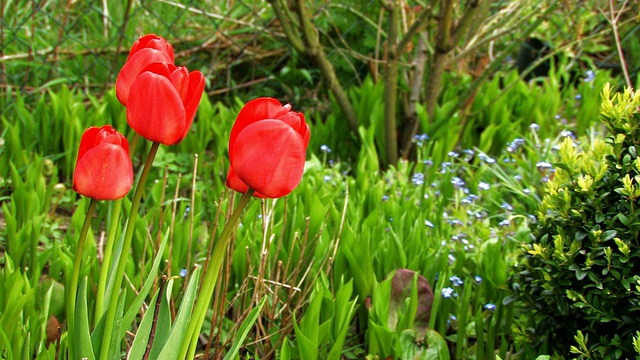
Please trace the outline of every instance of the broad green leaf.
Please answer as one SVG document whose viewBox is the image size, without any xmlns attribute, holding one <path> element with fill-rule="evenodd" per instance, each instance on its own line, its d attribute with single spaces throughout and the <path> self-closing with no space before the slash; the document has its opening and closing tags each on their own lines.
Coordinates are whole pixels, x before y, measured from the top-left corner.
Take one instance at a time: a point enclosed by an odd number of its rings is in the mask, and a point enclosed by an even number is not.
<svg viewBox="0 0 640 360">
<path fill-rule="evenodd" d="M 439 333 L 432 329 L 427 329 L 426 334 L 426 338 L 427 350 L 425 360 L 449 360 L 450 358 L 449 350 L 446 342 L 442 336 Z"/>
<path fill-rule="evenodd" d="M 186 332 L 197 293 L 200 276 L 201 268 L 197 266 L 190 276 L 188 284 L 182 299 L 175 321 L 171 330 L 171 335 L 167 340 L 164 347 L 157 358 L 158 360 L 165 359 L 169 360 L 177 358 L 178 354 L 180 350 L 180 346 L 185 339 Z M 171 291 L 167 291 L 167 294 L 170 295 Z"/>
<path fill-rule="evenodd" d="M 245 339 L 255 323 L 267 299 L 268 298 L 263 298 L 260 302 L 257 307 L 253 308 L 249 313 L 241 325 L 235 338 L 232 346 L 229 352 L 225 356 L 223 360 L 231 360 L 235 358 L 238 354 L 240 349 L 243 344 Z"/>
<path fill-rule="evenodd" d="M 163 239 L 150 271 L 145 282 L 139 292 L 121 320 L 122 327 L 120 332 L 120 336 L 117 336 L 118 340 L 123 338 L 124 334 L 130 327 L 138 313 L 139 310 L 153 285 L 155 279 L 158 273 L 158 269 L 162 261 L 163 253 L 169 237 L 169 233 L 168 230 Z M 113 258 L 117 260 L 117 257 Z"/>
<path fill-rule="evenodd" d="M 74 348 L 76 349 L 75 353 L 84 358 L 91 360 L 95 359 L 94 351 L 91 340 L 89 325 L 87 301 L 87 282 L 86 277 L 82 279 L 78 292 L 78 302 L 75 311 L 75 326 L 76 336 L 69 340 L 75 343 Z"/>
</svg>

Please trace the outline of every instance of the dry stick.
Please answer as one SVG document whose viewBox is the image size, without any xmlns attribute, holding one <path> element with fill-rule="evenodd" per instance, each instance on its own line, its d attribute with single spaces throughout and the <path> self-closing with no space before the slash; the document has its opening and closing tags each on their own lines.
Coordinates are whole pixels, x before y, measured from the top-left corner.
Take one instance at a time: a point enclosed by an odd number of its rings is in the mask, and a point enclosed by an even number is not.
<svg viewBox="0 0 640 360">
<path fill-rule="evenodd" d="M 28 55 L 27 60 L 30 64 L 33 60 L 33 47 L 32 47 L 35 42 L 35 17 L 37 5 L 37 0 L 32 0 L 31 26 L 31 43 L 28 47 Z M 23 86 L 27 84 L 29 79 L 31 70 L 31 66 L 27 65 L 25 74 L 23 82 Z"/>
<path fill-rule="evenodd" d="M 55 360 L 59 360 L 60 346 L 62 331 L 62 326 L 60 325 L 58 325 L 57 330 L 56 348 L 55 355 Z"/>
<path fill-rule="evenodd" d="M 215 240 L 219 222 L 219 218 L 221 213 L 223 200 L 227 194 L 226 189 L 219 199 L 213 225 L 212 227 L 210 239 L 204 266 L 203 268 L 206 269 L 208 266 L 213 248 L 214 240 Z M 228 209 L 233 209 L 233 199 L 229 203 Z M 229 210 L 226 216 L 227 220 L 230 215 Z M 202 287 L 202 278 L 199 286 Z"/>
<path fill-rule="evenodd" d="M 340 242 L 342 232 L 345 222 L 346 216 L 349 200 L 349 189 L 348 184 L 345 188 L 345 199 L 341 219 L 335 244 L 332 255 L 328 263 L 327 269 L 324 271 L 328 273 L 334 262 Z"/>
<path fill-rule="evenodd" d="M 59 30 L 57 40 L 53 50 L 53 54 L 54 62 L 57 58 L 61 43 L 66 29 L 65 29 L 68 22 L 70 8 L 73 2 L 72 0 L 68 0 L 65 10 L 62 23 Z M 47 81 L 50 80 L 53 73 L 53 68 L 51 68 L 47 76 Z"/>
<path fill-rule="evenodd" d="M 559 53 L 561 49 L 557 49 L 550 52 L 533 63 L 522 73 L 520 75 L 517 80 L 505 86 L 500 93 L 483 107 L 469 114 L 468 117 L 476 116 L 477 114 L 481 113 L 496 102 L 498 100 L 520 81 L 522 80 L 539 65 Z M 597 33 L 572 42 L 567 44 L 566 48 L 581 42 L 588 41 L 603 35 L 603 33 Z M 461 97 L 457 105 L 452 108 L 458 109 L 460 104 L 469 100 L 471 93 L 472 92 L 468 91 L 465 95 Z M 470 86 L 474 93 L 479 85 L 475 86 L 476 81 Z M 505 54 L 511 53 L 511 48 L 504 49 Z M 482 77 L 484 79 L 490 75 Z"/>
<path fill-rule="evenodd" d="M 514 42 L 502 51 L 482 74 L 471 83 L 467 90 L 459 99 L 456 105 L 448 113 L 443 115 L 443 119 L 452 116 L 453 112 L 463 107 L 463 105 L 473 98 L 481 83 L 487 79 L 492 74 L 496 71 L 502 62 L 515 48 L 519 46 L 519 43 Z M 557 3 L 554 2 L 532 23 L 524 30 L 519 34 L 525 37 L 535 30 L 546 17 L 549 14 L 554 10 Z M 486 106 L 470 115 L 463 118 L 461 126 L 464 131 L 466 124 L 466 119 L 470 116 L 477 114 L 492 104 L 509 91 L 506 91 L 516 84 L 518 80 L 503 88 L 501 92 Z M 542 58 L 537 62 L 531 65 L 527 71 L 520 75 L 520 79 L 524 78 L 534 68 L 556 52 L 552 52 L 546 57 Z M 587 40 L 590 37 L 586 37 L 572 43 L 576 43 Z"/>
<path fill-rule="evenodd" d="M 399 148 L 398 147 L 397 124 L 398 71 L 399 60 L 416 34 L 425 24 L 429 18 L 431 9 L 426 6 L 412 25 L 401 38 L 398 31 L 400 24 L 400 3 L 396 0 L 381 0 L 382 5 L 389 13 L 389 26 L 387 42 L 387 61 L 385 67 L 385 74 L 384 78 L 385 84 L 384 94 L 385 136 L 385 153 L 386 157 L 385 166 L 395 166 L 398 161 Z"/>
<path fill-rule="evenodd" d="M 352 132 L 357 136 L 358 132 L 358 121 L 356 113 L 347 95 L 338 79 L 333 66 L 320 43 L 317 29 L 313 24 L 310 16 L 306 12 L 306 7 L 303 0 L 296 0 L 296 8 L 300 22 L 306 45 L 307 53 L 314 57 L 325 78 L 327 88 L 332 92 Z"/>
<path fill-rule="evenodd" d="M 107 0 L 102 0 L 103 23 L 103 35 L 106 41 L 107 38 L 108 40 L 109 17 L 109 11 L 108 7 Z"/>
<path fill-rule="evenodd" d="M 160 209 L 158 219 L 158 224 L 154 247 L 154 255 L 158 255 L 160 246 L 160 242 L 162 235 L 162 229 L 164 217 L 164 211 L 165 207 L 164 202 L 168 177 L 168 166 L 166 164 L 163 178 L 163 182 L 161 195 L 160 202 Z M 158 287 L 157 280 L 159 278 L 155 277 L 153 287 L 155 293 Z"/>
<path fill-rule="evenodd" d="M 204 359 L 207 359 L 213 339 L 214 331 L 217 323 L 217 328 L 221 330 L 224 319 L 225 301 L 228 288 L 231 271 L 231 267 L 233 259 L 233 250 L 235 247 L 235 235 L 231 240 L 226 250 L 225 259 L 225 270 L 222 286 L 216 286 L 215 291 L 215 296 L 212 308 L 213 313 L 212 316 L 210 333 L 208 338 L 208 342 L 206 346 Z M 217 331 L 214 344 L 219 344 L 221 331 Z"/>
<path fill-rule="evenodd" d="M 167 261 L 168 262 L 167 269 L 167 276 L 171 277 L 171 264 L 173 249 L 174 235 L 175 223 L 177 208 L 179 190 L 182 174 L 178 174 L 178 178 L 174 192 L 172 214 L 171 219 L 170 232 L 169 253 Z"/>
<path fill-rule="evenodd" d="M 277 260 L 281 251 L 286 227 L 287 223 L 286 222 L 287 202 L 284 200 L 283 219 L 281 230 L 279 237 L 279 241 L 277 241 L 275 252 L 275 259 Z M 269 306 L 269 304 L 265 304 L 267 307 L 266 311 L 268 319 L 273 320 L 274 318 L 274 313 L 276 309 L 277 304 L 278 293 L 276 289 L 275 294 L 275 299 L 273 302 L 273 306 Z M 282 265 L 282 261 L 278 260 L 276 267 L 276 273 L 275 278 L 278 282 Z M 270 323 L 270 329 L 272 324 L 274 323 Z M 273 220 L 272 225 L 273 227 Z"/>
<path fill-rule="evenodd" d="M 167 261 L 167 276 L 171 277 L 173 247 L 174 237 L 175 222 L 177 209 L 179 190 L 182 174 L 178 174 L 178 178 L 174 194 L 173 201 L 172 217 L 171 217 L 169 249 L 169 253 Z M 176 313 L 174 297 L 171 297 L 170 307 L 172 319 L 175 319 Z"/>
<path fill-rule="evenodd" d="M 403 148 L 401 153 L 401 157 L 406 159 L 409 156 L 410 148 L 408 149 L 407 143 L 412 141 L 413 136 L 412 133 L 412 127 L 419 126 L 419 122 L 417 112 L 417 105 L 420 101 L 424 78 L 425 69 L 427 61 L 428 50 L 426 37 L 428 36 L 426 31 L 419 36 L 415 51 L 413 66 L 413 72 L 411 79 L 407 119 L 409 132 L 405 131 L 402 141 L 403 141 Z"/>
<path fill-rule="evenodd" d="M 357 135 L 358 133 L 358 120 L 354 109 L 346 93 L 338 80 L 332 63 L 330 62 L 319 41 L 318 30 L 313 24 L 311 18 L 306 12 L 306 7 L 303 0 L 296 0 L 295 6 L 300 24 L 298 25 L 283 1 L 279 0 L 268 0 L 274 11 L 290 44 L 300 53 L 304 53 L 314 58 L 324 76 L 327 88 L 332 92 L 352 132 Z M 303 33 L 303 39 L 298 33 L 299 29 Z"/>
<path fill-rule="evenodd" d="M 143 358 L 143 360 L 148 360 L 153 344 L 159 315 L 164 290 L 167 280 L 167 276 L 163 274 L 161 281 L 157 299 L 156 300 L 151 330 L 149 335 L 149 339 L 146 348 Z"/>
<path fill-rule="evenodd" d="M 479 9 L 479 0 L 476 0 L 469 3 L 457 26 L 453 28 L 453 1 L 449 0 L 442 0 L 439 16 L 438 27 L 436 38 L 435 52 L 430 65 L 428 74 L 427 85 L 425 92 L 426 109 L 428 121 L 432 123 L 436 108 L 438 95 L 441 89 L 441 84 L 448 56 L 458 42 L 461 36 L 471 24 L 475 16 Z M 411 140 L 416 134 L 419 128 L 420 123 L 416 118 L 413 123 L 409 125 L 409 132 L 405 133 L 402 152 L 403 156 L 407 156 L 411 150 L 413 143 Z"/>
<path fill-rule="evenodd" d="M 224 318 L 225 302 L 225 298 L 228 287 L 233 255 L 233 250 L 235 247 L 235 242 L 236 238 L 234 233 L 229 242 L 226 252 L 226 258 L 224 283 L 222 289 L 218 294 L 222 294 L 221 301 L 218 305 L 217 312 L 214 310 L 215 321 L 213 318 L 209 337 L 211 337 L 215 329 L 215 324 L 217 324 L 218 330 L 222 328 Z M 235 192 L 229 193 L 228 191 L 225 195 L 229 198 L 226 217 L 227 221 L 231 217 L 233 209 L 235 208 Z M 215 338 L 208 343 L 218 344 L 221 342 L 221 331 L 217 331 L 215 334 Z M 214 358 L 221 358 L 222 348 L 216 348 L 214 355 Z M 209 253 L 210 255 L 212 252 L 212 248 L 214 236 L 210 244 Z M 207 256 L 207 263 L 204 269 L 208 268 L 208 263 L 211 257 Z M 219 207 L 216 219 L 216 226 L 217 224 L 217 218 L 220 212 L 221 206 Z M 220 204 L 222 204 L 222 196 L 220 199 Z M 230 302 L 230 307 L 232 302 Z"/>
<path fill-rule="evenodd" d="M 119 28 L 120 34 L 117 45 L 114 58 L 114 64 L 113 68 L 115 68 L 117 64 L 121 48 L 129 21 L 131 7 L 133 0 L 127 0 L 122 26 Z"/>
<path fill-rule="evenodd" d="M 381 7 L 379 12 L 379 16 L 377 29 L 376 36 L 376 41 L 374 57 L 374 62 L 371 67 L 373 68 L 372 74 L 375 83 L 377 83 L 379 79 L 379 63 L 381 62 L 380 57 L 380 52 L 381 36 L 383 32 L 382 27 L 383 22 L 384 18 L 384 9 L 385 8 Z"/>
<path fill-rule="evenodd" d="M 389 14 L 388 19 L 387 60 L 385 65 L 384 82 L 384 114 L 385 144 L 385 155 L 384 164 L 385 168 L 389 166 L 396 166 L 398 159 L 397 132 L 397 98 L 398 76 L 398 59 L 400 54 L 395 51 L 398 36 L 399 18 L 399 9 L 400 5 L 398 0 L 390 0 L 387 2 L 383 1 L 382 4 Z"/>
<path fill-rule="evenodd" d="M 627 66 L 619 36 L 618 31 L 618 21 L 620 16 L 623 12 L 628 0 L 625 0 L 620 9 L 617 15 L 615 15 L 613 0 L 609 0 L 609 3 L 611 19 L 610 21 L 613 32 L 618 54 L 620 59 L 621 67 L 628 87 L 632 88 L 633 86 L 628 71 Z"/>
<path fill-rule="evenodd" d="M 0 26 L 0 58 L 4 58 L 4 26 Z M 6 78 L 6 65 L 3 63 L 1 63 L 0 74 L 0 84 L 6 84 L 7 82 L 5 76 Z M 4 24 L 4 6 L 5 8 L 4 0 L 0 0 L 0 18 Z"/>
<path fill-rule="evenodd" d="M 191 263 L 193 240 L 193 235 L 195 207 L 196 179 L 197 180 L 198 154 L 194 154 L 194 165 L 192 181 L 191 203 L 190 206 L 190 218 L 188 242 L 188 247 L 186 263 L 185 269 L 191 269 Z M 183 292 L 186 290 L 187 280 L 190 274 L 186 274 L 183 284 L 182 290 Z"/>
</svg>

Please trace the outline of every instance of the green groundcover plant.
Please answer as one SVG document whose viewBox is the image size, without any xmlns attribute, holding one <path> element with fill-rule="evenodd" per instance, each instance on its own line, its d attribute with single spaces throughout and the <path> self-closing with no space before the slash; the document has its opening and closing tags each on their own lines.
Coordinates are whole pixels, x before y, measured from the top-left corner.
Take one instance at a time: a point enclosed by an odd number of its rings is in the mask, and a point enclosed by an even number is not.
<svg viewBox="0 0 640 360">
<path fill-rule="evenodd" d="M 530 310 L 532 330 L 529 335 L 532 346 L 541 351 L 573 358 L 634 358 L 637 354 L 634 348 L 634 337 L 640 326 L 640 237 L 639 205 L 640 189 L 640 159 L 638 155 L 640 139 L 640 93 L 629 90 L 613 95 L 608 84 L 602 91 L 601 117 L 608 131 L 606 140 L 595 138 L 584 144 L 568 138 L 561 144 L 555 177 L 549 181 L 547 191 L 538 214 L 539 223 L 532 226 L 532 233 L 516 276 L 518 296 Z"/>
</svg>

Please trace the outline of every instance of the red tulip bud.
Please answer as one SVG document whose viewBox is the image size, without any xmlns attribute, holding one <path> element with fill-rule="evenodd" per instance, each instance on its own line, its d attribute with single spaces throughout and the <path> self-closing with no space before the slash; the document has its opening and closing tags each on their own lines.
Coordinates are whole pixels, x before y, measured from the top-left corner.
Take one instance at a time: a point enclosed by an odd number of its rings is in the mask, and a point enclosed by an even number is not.
<svg viewBox="0 0 640 360">
<path fill-rule="evenodd" d="M 231 131 L 229 143 L 229 150 L 230 166 L 226 183 L 228 187 L 239 192 L 246 192 L 249 188 L 253 189 L 257 197 L 275 198 L 284 196 L 291 192 L 299 183 L 303 174 L 307 148 L 310 136 L 310 131 L 303 114 L 292 111 L 289 104 L 283 106 L 276 100 L 272 98 L 258 98 L 247 103 L 239 113 Z"/>
<path fill-rule="evenodd" d="M 73 181 L 73 189 L 82 195 L 98 200 L 114 200 L 124 197 L 132 187 L 133 179 L 133 172 L 131 160 L 129 154 L 129 147 L 127 139 L 110 126 L 106 125 L 100 128 L 96 127 L 90 127 L 83 133 L 80 144 Z"/>
<path fill-rule="evenodd" d="M 134 43 L 131 49 L 127 60 L 120 72 L 116 81 L 116 96 L 123 105 L 127 105 L 131 85 L 142 70 L 152 63 L 159 62 L 174 64 L 174 51 L 172 46 L 164 39 L 154 34 L 149 34 L 142 37 Z"/>
<path fill-rule="evenodd" d="M 205 82 L 202 73 L 198 71 L 189 72 L 185 67 L 177 67 L 172 64 L 162 63 L 154 63 L 147 66 L 137 77 L 131 85 L 127 106 L 127 121 L 134 130 L 146 139 L 168 145 L 176 144 L 183 140 L 191 126 L 204 89 Z"/>
</svg>

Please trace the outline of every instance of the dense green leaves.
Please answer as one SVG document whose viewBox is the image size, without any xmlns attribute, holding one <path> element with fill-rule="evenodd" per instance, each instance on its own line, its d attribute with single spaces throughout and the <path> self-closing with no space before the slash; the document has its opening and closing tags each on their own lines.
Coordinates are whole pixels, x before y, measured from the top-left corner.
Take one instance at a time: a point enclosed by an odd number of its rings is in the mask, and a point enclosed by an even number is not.
<svg viewBox="0 0 640 360">
<path fill-rule="evenodd" d="M 551 349 L 567 352 L 566 344 L 576 340 L 577 346 L 571 346 L 571 352 L 592 358 L 629 358 L 635 356 L 632 344 L 633 333 L 640 325 L 638 321 L 640 297 L 637 269 L 640 259 L 638 237 L 640 226 L 637 202 L 640 167 L 635 147 L 640 137 L 638 129 L 640 97 L 629 92 L 611 97 L 609 87 L 604 87 L 601 114 L 610 132 L 606 142 L 596 139 L 582 148 L 567 138 L 560 147 L 558 169 L 539 210 L 539 224 L 534 227 L 530 243 L 525 249 L 522 266 L 518 268 L 519 295 L 534 315 L 531 320 L 541 340 L 547 338 Z"/>
</svg>

